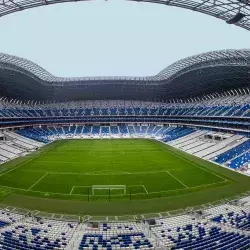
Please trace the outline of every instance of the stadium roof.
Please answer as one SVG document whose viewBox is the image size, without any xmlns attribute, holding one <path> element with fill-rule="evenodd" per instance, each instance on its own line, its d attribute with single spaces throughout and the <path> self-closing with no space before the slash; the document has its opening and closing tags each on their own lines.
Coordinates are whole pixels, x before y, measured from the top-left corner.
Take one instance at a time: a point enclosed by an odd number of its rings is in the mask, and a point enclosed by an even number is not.
<svg viewBox="0 0 250 250">
<path fill-rule="evenodd" d="M 245 29 L 250 30 L 250 4 L 249 0 L 129 0 L 131 1 L 144 2 L 148 2 L 160 4 L 169 6 L 173 6 L 187 9 L 209 15 L 226 21 L 229 23 L 234 24 Z M 68 2 L 84 1 L 86 0 L 0 0 L 0 17 L 16 12 L 31 8 L 42 6 L 47 6 L 53 4 Z"/>
<path fill-rule="evenodd" d="M 205 53 L 186 58 L 176 62 L 165 69 L 155 76 L 139 77 L 83 77 L 67 78 L 54 76 L 50 73 L 36 64 L 25 59 L 5 54 L 0 54 L 0 82 L 1 94 L 9 98 L 28 100 L 75 100 L 98 99 L 124 99 L 147 100 L 160 100 L 183 99 L 202 96 L 207 94 L 224 92 L 233 89 L 246 88 L 250 87 L 250 50 L 225 50 Z"/>
</svg>

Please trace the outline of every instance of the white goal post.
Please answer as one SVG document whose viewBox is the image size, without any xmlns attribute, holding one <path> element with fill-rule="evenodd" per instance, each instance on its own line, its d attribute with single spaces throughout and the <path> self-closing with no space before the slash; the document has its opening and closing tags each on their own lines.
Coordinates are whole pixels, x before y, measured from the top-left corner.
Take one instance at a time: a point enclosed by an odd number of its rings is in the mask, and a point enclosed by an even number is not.
<svg viewBox="0 0 250 250">
<path fill-rule="evenodd" d="M 95 190 L 119 190 L 119 189 L 124 191 L 124 196 L 126 193 L 126 185 L 93 185 L 92 188 L 92 195 L 96 194 L 95 193 Z"/>
</svg>

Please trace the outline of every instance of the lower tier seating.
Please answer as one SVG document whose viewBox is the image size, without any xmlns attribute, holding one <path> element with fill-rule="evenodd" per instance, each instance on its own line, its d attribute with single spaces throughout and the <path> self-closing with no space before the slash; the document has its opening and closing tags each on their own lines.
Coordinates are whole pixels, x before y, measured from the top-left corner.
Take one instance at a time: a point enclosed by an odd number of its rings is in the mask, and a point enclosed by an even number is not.
<svg viewBox="0 0 250 250">
<path fill-rule="evenodd" d="M 35 223 L 34 221 L 30 221 L 23 223 L 19 223 L 11 225 L 1 232 L 0 237 L 0 249 L 17 249 L 28 250 L 35 249 L 33 250 L 56 249 L 65 249 L 68 243 L 75 231 L 77 224 L 64 222 L 60 221 L 46 220 Z"/>
<path fill-rule="evenodd" d="M 163 217 L 159 217 L 153 220 L 149 220 L 121 222 L 68 222 L 59 220 L 36 218 L 28 216 L 20 215 L 12 211 L 4 210 L 0 210 L 0 249 L 13 250 L 43 250 L 47 249 L 68 250 L 132 250 L 136 249 L 151 250 L 173 250 L 177 249 L 182 250 L 250 250 L 250 198 L 249 196 L 227 204 L 212 206 L 209 208 L 173 216 Z"/>
<path fill-rule="evenodd" d="M 103 249 L 111 250 L 114 249 L 126 249 L 130 250 L 135 249 L 143 249 L 145 250 L 154 249 L 153 245 L 142 230 L 140 223 L 135 223 L 132 222 L 128 223 L 101 223 L 98 228 L 94 228 L 90 226 L 86 228 L 86 232 L 83 234 L 79 248 L 79 250 L 86 249 L 96 249 L 94 250 Z"/>
</svg>

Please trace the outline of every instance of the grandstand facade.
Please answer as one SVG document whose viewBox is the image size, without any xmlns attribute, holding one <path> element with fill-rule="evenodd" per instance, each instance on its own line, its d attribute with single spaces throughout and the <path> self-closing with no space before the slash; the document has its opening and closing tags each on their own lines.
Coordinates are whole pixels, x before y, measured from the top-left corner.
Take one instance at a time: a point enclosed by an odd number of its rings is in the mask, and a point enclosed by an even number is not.
<svg viewBox="0 0 250 250">
<path fill-rule="evenodd" d="M 156 138 L 174 145 L 178 148 L 205 159 L 237 169 L 248 166 L 249 160 L 249 142 L 248 144 L 250 113 L 250 50 L 228 50 L 204 53 L 181 60 L 171 65 L 155 76 L 143 77 L 91 77 L 63 78 L 54 76 L 39 66 L 25 59 L 4 54 L 0 54 L 0 82 L 2 96 L 0 100 L 0 127 L 4 134 L 6 129 L 15 130 L 20 134 L 43 143 L 47 143 L 59 138 L 75 137 L 80 138 L 101 137 L 148 137 Z M 174 141 L 182 137 L 187 138 L 180 145 Z M 190 148 L 187 144 L 195 142 L 196 147 Z M 2 155 L 4 163 L 9 158 Z"/>
<path fill-rule="evenodd" d="M 0 107 L 0 162 L 4 168 L 1 176 L 8 175 L 0 181 L 13 184 L 12 179 L 18 166 L 5 165 L 28 155 L 27 161 L 21 163 L 29 162 L 32 152 L 51 146 L 53 142 L 68 139 L 125 139 L 144 138 L 159 142 L 172 147 L 177 151 L 209 162 L 209 169 L 216 164 L 223 170 L 227 171 L 241 183 L 240 189 L 232 179 L 228 180 L 217 174 L 212 177 L 220 179 L 218 189 L 224 188 L 225 192 L 220 199 L 221 205 L 214 206 L 210 203 L 203 205 L 196 201 L 199 208 L 181 209 L 172 213 L 156 211 L 150 214 L 141 215 L 97 216 L 67 216 L 37 212 L 35 201 L 28 204 L 35 209 L 31 211 L 14 208 L 8 204 L 0 207 L 0 249 L 95 249 L 146 249 L 164 250 L 169 249 L 250 249 L 250 201 L 248 189 L 250 170 L 250 50 L 229 50 L 207 53 L 187 58 L 173 64 L 155 76 L 145 77 L 98 77 L 64 78 L 56 77 L 30 61 L 4 54 L 0 54 L 0 86 L 1 90 Z M 73 194 L 75 186 L 66 194 L 43 192 L 32 188 L 48 174 L 32 169 L 31 175 L 42 174 L 27 188 L 1 186 L 1 192 L 25 194 L 22 198 L 26 201 L 28 192 L 50 204 L 50 198 L 70 196 L 79 199 L 79 193 Z M 209 183 L 199 186 L 190 187 L 168 172 L 179 185 L 183 185 L 181 191 L 185 192 L 190 189 L 198 193 L 201 187 L 211 186 L 215 183 Z M 238 196 L 244 194 L 244 198 L 238 197 L 231 201 L 223 199 L 230 196 L 229 187 L 230 183 Z M 144 207 L 155 206 L 163 202 L 161 197 L 150 203 L 145 203 Z M 156 198 L 142 185 L 144 189 L 143 197 L 147 199 Z M 131 202 L 131 187 L 129 205 L 134 213 L 136 201 Z M 102 204 L 98 201 L 100 212 L 105 205 L 110 210 L 106 201 Z M 201 174 L 201 180 L 206 174 L 211 175 L 211 170 L 207 169 Z M 24 169 L 24 183 L 30 170 Z M 45 168 L 47 163 L 40 161 L 40 167 Z M 72 205 L 74 211 L 80 200 Z M 68 208 L 58 204 L 62 210 Z M 89 198 L 91 189 L 85 196 Z M 129 190 L 124 186 L 124 193 Z M 125 153 L 119 151 L 118 156 Z M 198 166 L 199 170 L 205 169 Z"/>
</svg>

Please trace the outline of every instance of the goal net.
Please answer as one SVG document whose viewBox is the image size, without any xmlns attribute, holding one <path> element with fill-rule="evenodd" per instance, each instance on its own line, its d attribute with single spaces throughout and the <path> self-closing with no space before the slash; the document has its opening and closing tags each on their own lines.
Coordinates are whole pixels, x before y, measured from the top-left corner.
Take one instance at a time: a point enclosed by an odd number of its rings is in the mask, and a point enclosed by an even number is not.
<svg viewBox="0 0 250 250">
<path fill-rule="evenodd" d="M 98 194 L 105 193 L 107 194 L 107 192 L 115 191 L 115 194 L 124 194 L 125 196 L 126 192 L 126 185 L 93 185 L 92 188 L 92 195 L 94 195 L 98 193 Z"/>
</svg>

